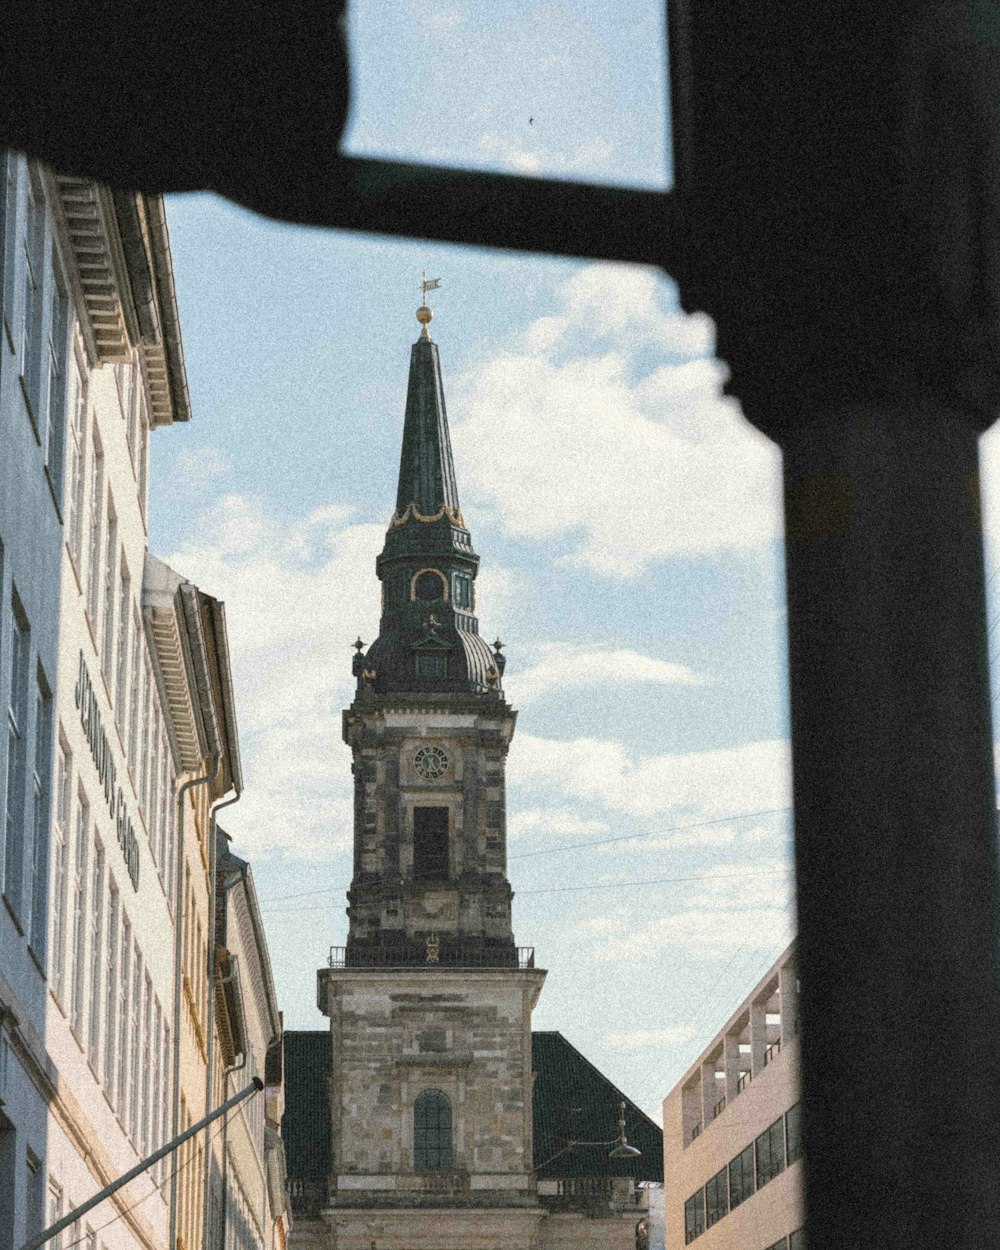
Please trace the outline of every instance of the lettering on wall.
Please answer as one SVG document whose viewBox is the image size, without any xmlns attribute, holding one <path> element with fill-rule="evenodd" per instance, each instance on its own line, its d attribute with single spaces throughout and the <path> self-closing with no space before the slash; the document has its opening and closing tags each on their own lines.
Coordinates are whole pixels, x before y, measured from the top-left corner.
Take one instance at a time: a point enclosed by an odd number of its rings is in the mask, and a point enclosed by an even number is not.
<svg viewBox="0 0 1000 1250">
<path fill-rule="evenodd" d="M 132 821 L 127 810 L 124 790 L 117 780 L 117 771 L 108 738 L 104 728 L 94 688 L 81 650 L 80 655 L 78 681 L 74 692 L 76 705 L 80 713 L 82 727 L 89 745 L 110 817 L 114 823 L 117 837 L 134 889 L 139 890 L 139 846 Z"/>
</svg>

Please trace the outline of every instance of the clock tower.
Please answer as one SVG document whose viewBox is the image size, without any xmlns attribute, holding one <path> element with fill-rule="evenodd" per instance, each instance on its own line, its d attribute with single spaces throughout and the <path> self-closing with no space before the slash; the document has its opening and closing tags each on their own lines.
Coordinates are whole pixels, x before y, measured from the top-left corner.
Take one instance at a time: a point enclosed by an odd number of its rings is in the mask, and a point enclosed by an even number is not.
<svg viewBox="0 0 1000 1250">
<path fill-rule="evenodd" d="M 319 1007 L 330 1019 L 332 1035 L 330 1204 L 324 1215 L 336 1250 L 471 1250 L 476 1247 L 516 1250 L 536 1245 L 542 1214 L 532 1168 L 531 1014 L 546 974 L 534 968 L 533 952 L 515 946 L 506 865 L 505 762 L 517 715 L 504 700 L 502 643 L 486 644 L 479 632 L 475 589 L 478 561 L 459 503 L 437 347 L 429 335 L 430 310 L 423 304 L 417 315 L 423 329 L 411 352 L 396 506 L 375 569 L 383 587 L 379 637 L 366 649 L 359 639 L 355 659 L 356 697 L 343 716 L 344 739 L 352 749 L 354 784 L 354 871 L 348 896 L 349 938 L 318 976 Z"/>
</svg>

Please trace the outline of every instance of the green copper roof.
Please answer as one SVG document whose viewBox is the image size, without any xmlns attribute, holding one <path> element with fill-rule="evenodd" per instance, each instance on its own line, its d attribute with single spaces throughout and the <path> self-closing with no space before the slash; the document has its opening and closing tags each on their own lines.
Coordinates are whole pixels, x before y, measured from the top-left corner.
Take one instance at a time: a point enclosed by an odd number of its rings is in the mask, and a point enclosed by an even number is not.
<svg viewBox="0 0 1000 1250">
<path fill-rule="evenodd" d="M 641 1149 L 641 1157 L 618 1160 L 608 1159 L 609 1146 L 564 1148 L 569 1140 L 607 1141 L 617 1136 L 621 1091 L 557 1031 L 532 1033 L 534 1167 L 539 1178 L 629 1176 L 637 1180 L 663 1181 L 663 1138 L 661 1128 L 626 1097 L 626 1132 L 630 1143 Z M 284 1032 L 285 1111 L 281 1129 L 287 1157 L 288 1178 L 326 1182 L 330 1168 L 330 1125 L 328 1080 L 332 1065 L 332 1045 L 330 1032 Z"/>
<path fill-rule="evenodd" d="M 422 336 L 412 345 L 395 516 L 401 517 L 411 505 L 422 517 L 434 516 L 443 506 L 452 513 L 458 515 L 459 505 L 437 346 L 431 339 Z"/>
<path fill-rule="evenodd" d="M 460 510 L 437 345 L 423 333 L 411 349 L 396 505 L 375 570 L 383 585 L 383 607 L 378 636 L 364 655 L 360 649 L 354 665 L 359 691 L 380 694 L 404 692 L 500 695 L 504 660 L 479 635 L 474 586 L 479 562 Z"/>
<path fill-rule="evenodd" d="M 663 1181 L 663 1130 L 627 1097 L 557 1031 L 532 1032 L 532 1063 L 535 1079 L 533 1098 L 534 1164 L 538 1178 L 630 1176 L 636 1180 Z M 569 1141 L 607 1142 L 617 1136 L 621 1102 L 625 1100 L 626 1133 L 629 1143 L 641 1150 L 641 1157 L 609 1159 L 610 1145 L 566 1147 Z"/>
</svg>

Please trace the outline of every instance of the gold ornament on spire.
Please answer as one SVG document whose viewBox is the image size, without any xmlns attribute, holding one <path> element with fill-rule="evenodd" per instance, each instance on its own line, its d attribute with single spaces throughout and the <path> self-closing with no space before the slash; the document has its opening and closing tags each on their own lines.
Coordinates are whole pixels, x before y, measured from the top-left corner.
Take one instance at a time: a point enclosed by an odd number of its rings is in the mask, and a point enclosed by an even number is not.
<svg viewBox="0 0 1000 1250">
<path fill-rule="evenodd" d="M 440 279 L 435 278 L 427 279 L 425 269 L 422 274 L 421 293 L 421 305 L 416 314 L 417 319 L 422 326 L 421 337 L 429 338 L 428 325 L 434 316 L 426 301 L 428 291 L 436 289 L 440 286 Z"/>
</svg>

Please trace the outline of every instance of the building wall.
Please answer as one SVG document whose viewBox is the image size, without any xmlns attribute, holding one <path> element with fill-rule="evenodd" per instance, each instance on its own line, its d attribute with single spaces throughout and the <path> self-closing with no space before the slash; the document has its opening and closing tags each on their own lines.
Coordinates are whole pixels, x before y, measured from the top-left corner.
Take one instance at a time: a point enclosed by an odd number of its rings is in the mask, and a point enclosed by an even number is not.
<svg viewBox="0 0 1000 1250">
<path fill-rule="evenodd" d="M 798 988 L 793 947 L 789 948 L 769 971 L 664 1101 L 664 1193 L 665 1245 L 670 1250 L 693 1243 L 704 1250 L 799 1250 L 804 1247 L 799 1102 Z M 752 1186 L 741 1181 L 749 1158 Z M 739 1201 L 741 1185 L 753 1190 Z"/>
<path fill-rule="evenodd" d="M 47 1044 L 60 1078 L 50 1126 L 49 1186 L 59 1183 L 67 1205 L 77 1203 L 171 1137 L 169 1052 L 174 1030 L 174 873 L 176 849 L 172 795 L 178 775 L 140 611 L 145 553 L 149 390 L 142 363 L 134 353 L 121 363 L 89 364 L 79 330 L 72 341 L 70 414 L 56 688 L 52 894 L 53 926 L 50 954 Z M 120 1209 L 160 1188 L 128 1217 L 101 1234 L 100 1241 L 162 1245 L 167 1240 L 167 1166 L 163 1165 L 120 1196 Z M 107 1154 L 104 1166 L 95 1168 L 83 1155 L 92 1140 Z"/>
<path fill-rule="evenodd" d="M 52 214 L 46 210 L 44 185 L 21 157 L 0 153 L 0 712 L 0 881 L 4 900 L 0 908 L 0 1164 L 0 1246 L 17 1245 L 43 1224 L 46 1180 L 46 1102 L 53 1074 L 45 1050 L 47 907 L 45 886 L 49 854 L 49 813 L 52 791 L 52 695 L 56 682 L 62 528 L 61 488 L 66 394 L 41 366 L 43 345 L 52 339 L 63 370 L 67 364 L 70 338 L 64 264 Z M 29 249 L 33 255 L 32 280 L 26 278 Z M 28 221 L 29 186 L 33 202 L 32 231 Z M 49 402 L 56 419 L 54 432 L 48 426 Z"/>
<path fill-rule="evenodd" d="M 329 970 L 320 973 L 322 1008 L 330 1018 L 333 1041 L 332 1153 L 334 1172 L 330 1188 L 337 1204 L 363 1205 L 366 1190 L 386 1201 L 390 1190 L 399 1195 L 434 1194 L 434 1201 L 475 1202 L 478 1195 L 491 1190 L 507 1194 L 512 1204 L 535 1199 L 532 1177 L 531 1070 L 530 1016 L 545 974 L 539 971 L 417 969 L 411 970 Z M 414 1164 L 414 1101 L 424 1089 L 442 1090 L 451 1102 L 453 1166 L 450 1172 L 419 1173 Z M 457 1178 L 455 1192 L 440 1192 L 440 1182 Z"/>
</svg>

